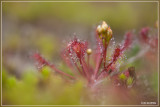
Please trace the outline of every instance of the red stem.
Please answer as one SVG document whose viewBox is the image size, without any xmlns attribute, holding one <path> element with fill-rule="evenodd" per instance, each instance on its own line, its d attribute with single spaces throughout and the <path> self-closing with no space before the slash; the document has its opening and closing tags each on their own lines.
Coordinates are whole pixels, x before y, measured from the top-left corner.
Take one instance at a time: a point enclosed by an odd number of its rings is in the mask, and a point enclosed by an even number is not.
<svg viewBox="0 0 160 107">
<path fill-rule="evenodd" d="M 89 55 L 87 55 L 87 65 L 89 69 Z"/>
<path fill-rule="evenodd" d="M 84 73 L 88 80 L 89 78 L 89 76 L 85 68 L 86 68 L 83 62 L 82 63 L 82 59 L 80 59 L 80 64 Z"/>
<path fill-rule="evenodd" d="M 97 74 L 100 66 L 102 62 L 102 59 L 100 55 L 98 56 L 99 58 L 97 59 L 99 59 L 96 64 L 96 66 L 94 74 L 94 79 L 98 78 L 97 77 Z"/>
<path fill-rule="evenodd" d="M 77 64 L 78 63 L 74 63 L 77 69 L 81 75 L 85 76 L 86 75 L 82 72 L 84 71 L 81 71 Z M 74 57 L 70 57 L 73 62 L 74 62 L 76 61 L 72 58 Z"/>
<path fill-rule="evenodd" d="M 87 55 L 87 68 L 89 73 L 91 74 L 92 72 L 90 70 L 89 59 L 90 61 L 90 55 Z"/>
<path fill-rule="evenodd" d="M 105 42 L 105 46 L 103 54 L 104 56 L 103 55 L 104 61 L 104 69 L 106 66 L 106 59 L 107 47 L 106 40 Z"/>
<path fill-rule="evenodd" d="M 76 79 L 74 77 L 66 73 L 62 72 L 62 71 L 57 69 L 54 65 L 49 64 L 48 66 L 50 67 L 57 72 L 63 75 L 70 77 L 72 79 Z"/>
<path fill-rule="evenodd" d="M 83 73 L 75 62 L 75 65 L 77 69 L 81 75 L 85 76 L 84 71 Z"/>
<path fill-rule="evenodd" d="M 105 68 L 107 69 L 114 63 L 112 62 Z"/>
<path fill-rule="evenodd" d="M 44 59 L 40 54 L 36 53 L 33 55 L 33 59 L 34 58 L 38 61 L 39 65 L 46 65 L 50 67 L 57 72 L 61 74 L 69 77 L 73 79 L 76 79 L 74 77 L 70 75 L 59 70 L 52 64 L 51 64 Z"/>
<path fill-rule="evenodd" d="M 62 54 L 61 57 L 62 57 L 64 61 L 70 69 L 76 73 L 77 73 L 74 68 L 70 61 L 71 60 L 66 59 Z"/>
</svg>

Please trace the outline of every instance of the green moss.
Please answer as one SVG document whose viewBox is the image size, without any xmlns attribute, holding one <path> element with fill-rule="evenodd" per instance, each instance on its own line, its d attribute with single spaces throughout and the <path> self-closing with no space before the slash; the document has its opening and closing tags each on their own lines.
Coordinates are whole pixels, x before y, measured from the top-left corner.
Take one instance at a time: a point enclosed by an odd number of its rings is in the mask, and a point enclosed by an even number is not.
<svg viewBox="0 0 160 107">
<path fill-rule="evenodd" d="M 128 77 L 127 80 L 127 85 L 132 85 L 133 81 L 133 78 L 132 77 Z"/>
<path fill-rule="evenodd" d="M 7 87 L 10 88 L 14 87 L 16 84 L 16 78 L 12 76 L 13 77 L 9 77 L 7 80 Z"/>
<path fill-rule="evenodd" d="M 52 71 L 52 69 L 50 67 L 46 66 L 44 66 L 41 71 L 42 75 L 44 78 L 48 78 Z"/>
<path fill-rule="evenodd" d="M 36 73 L 29 71 L 25 73 L 24 74 L 20 80 L 17 79 L 13 76 L 7 76 L 9 75 L 5 72 L 7 71 L 3 71 L 3 80 L 5 80 L 3 88 L 3 101 L 4 105 L 7 101 L 7 104 L 18 105 L 28 105 L 26 104 L 33 105 L 35 104 L 40 105 L 38 104 L 43 105 L 65 105 L 70 104 L 68 105 L 76 104 L 80 104 L 80 100 L 83 87 L 83 83 L 79 81 L 73 83 L 69 82 L 66 82 L 64 78 L 59 75 L 51 75 L 51 70 L 48 66 L 42 68 L 42 70 L 41 75 L 40 73 Z"/>
<path fill-rule="evenodd" d="M 120 79 L 124 81 L 125 79 L 126 81 L 126 77 L 122 72 L 119 76 Z"/>
</svg>

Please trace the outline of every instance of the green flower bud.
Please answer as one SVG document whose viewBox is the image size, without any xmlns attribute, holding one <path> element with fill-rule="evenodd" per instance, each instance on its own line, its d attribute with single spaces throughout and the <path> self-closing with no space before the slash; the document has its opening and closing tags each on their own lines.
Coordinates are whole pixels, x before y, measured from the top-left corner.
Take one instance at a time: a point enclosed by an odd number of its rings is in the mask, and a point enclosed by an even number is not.
<svg viewBox="0 0 160 107">
<path fill-rule="evenodd" d="M 98 25 L 97 30 L 98 34 L 100 39 L 102 39 L 103 45 L 109 44 L 110 40 L 112 37 L 112 30 L 111 29 L 105 21 L 103 21 L 101 25 Z"/>
</svg>

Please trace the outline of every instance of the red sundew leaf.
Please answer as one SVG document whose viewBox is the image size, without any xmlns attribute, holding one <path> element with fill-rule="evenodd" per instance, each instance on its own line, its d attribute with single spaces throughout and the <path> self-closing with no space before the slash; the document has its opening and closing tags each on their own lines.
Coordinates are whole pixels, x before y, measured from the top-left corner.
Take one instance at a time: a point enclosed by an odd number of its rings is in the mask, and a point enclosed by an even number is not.
<svg viewBox="0 0 160 107">
<path fill-rule="evenodd" d="M 61 57 L 67 66 L 72 70 L 73 70 L 73 65 L 68 57 L 68 56 L 64 50 L 61 54 Z"/>
<path fill-rule="evenodd" d="M 142 28 L 140 32 L 141 40 L 142 38 L 143 42 L 148 43 L 149 38 L 148 35 L 150 29 L 148 28 L 150 27 L 144 27 L 146 28 Z"/>
<path fill-rule="evenodd" d="M 122 54 L 132 43 L 132 36 L 133 36 L 131 32 L 127 32 L 125 35 L 125 39 L 122 47 L 119 46 L 115 49 L 111 62 L 107 67 L 107 69 L 114 63 L 117 61 L 117 60 Z"/>
<path fill-rule="evenodd" d="M 38 62 L 38 66 L 48 66 L 58 73 L 59 73 L 66 76 L 71 78 L 74 79 L 76 79 L 74 77 L 59 70 L 52 64 L 51 64 L 44 59 L 40 54 L 36 53 L 33 55 L 33 59 L 34 57 L 37 62 Z"/>
<path fill-rule="evenodd" d="M 146 27 L 141 29 L 140 34 L 142 41 L 146 44 L 150 45 L 152 48 L 156 48 L 158 45 L 158 38 L 156 37 L 149 37 L 148 35 L 150 30 L 149 27 Z"/>
<path fill-rule="evenodd" d="M 73 65 L 74 65 L 80 74 L 83 76 L 85 75 L 81 70 L 77 64 L 77 63 L 73 57 L 74 56 L 67 51 L 71 51 L 69 50 L 66 51 L 66 50 L 62 53 L 62 57 L 65 62 L 66 63 L 68 67 L 70 67 L 71 70 L 74 71 Z M 71 59 L 73 62 L 73 63 L 72 65 Z M 70 54 L 70 55 L 69 56 L 69 54 Z M 76 73 L 76 72 L 75 71 L 75 73 Z"/>
<path fill-rule="evenodd" d="M 79 40 L 80 39 L 74 38 L 75 39 L 70 42 L 69 43 L 67 47 L 68 53 L 73 55 L 75 52 L 76 56 L 80 59 L 81 58 L 83 58 L 83 57 L 86 53 L 87 48 L 88 44 L 87 42 Z"/>
<path fill-rule="evenodd" d="M 131 32 L 127 32 L 125 35 L 125 40 L 123 45 L 121 49 L 123 51 L 129 47 L 132 43 L 133 39 L 133 34 Z"/>
<path fill-rule="evenodd" d="M 76 38 L 75 38 L 70 42 L 69 42 L 66 49 L 66 53 L 65 53 L 73 62 L 75 66 L 79 72 L 82 76 L 86 76 L 85 69 L 86 68 L 82 65 L 82 61 L 84 58 L 84 56 L 86 53 L 87 48 L 88 44 L 86 41 L 82 41 Z M 78 66 L 78 65 L 80 62 L 81 67 Z M 80 69 L 82 66 L 82 70 Z M 78 64 L 77 59 L 79 62 Z"/>
<path fill-rule="evenodd" d="M 115 50 L 113 57 L 112 62 L 115 62 L 118 58 L 120 55 L 122 51 L 118 46 Z"/>
<path fill-rule="evenodd" d="M 110 68 L 112 64 L 116 62 L 120 55 L 121 55 L 122 51 L 120 48 L 121 47 L 117 47 L 114 52 L 111 62 L 109 63 L 107 67 L 107 72 L 109 67 Z"/>
<path fill-rule="evenodd" d="M 74 74 L 77 74 L 76 70 L 74 69 L 74 66 L 76 67 L 76 68 L 83 77 L 84 75 L 78 66 L 77 63 L 72 64 L 71 59 L 69 59 L 69 55 L 66 53 L 66 51 L 64 51 L 61 53 L 61 56 L 66 65 L 70 68 L 71 71 L 73 71 Z M 73 65 L 75 65 L 73 66 Z"/>
<path fill-rule="evenodd" d="M 36 53 L 33 55 L 33 59 L 34 57 L 35 59 L 38 63 L 38 67 L 39 66 L 49 65 L 49 64 L 40 54 Z"/>
</svg>

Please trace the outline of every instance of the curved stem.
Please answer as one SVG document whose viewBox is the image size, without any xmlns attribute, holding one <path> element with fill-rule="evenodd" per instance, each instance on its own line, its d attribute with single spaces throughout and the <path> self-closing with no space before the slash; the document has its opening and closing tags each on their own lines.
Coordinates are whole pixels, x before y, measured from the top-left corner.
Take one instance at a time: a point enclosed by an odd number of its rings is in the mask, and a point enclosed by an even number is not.
<svg viewBox="0 0 160 107">
<path fill-rule="evenodd" d="M 63 72 L 55 67 L 54 65 L 49 64 L 48 66 L 50 67 L 57 72 L 61 74 L 71 78 L 72 79 L 76 79 L 74 77 L 64 72 Z"/>
</svg>

